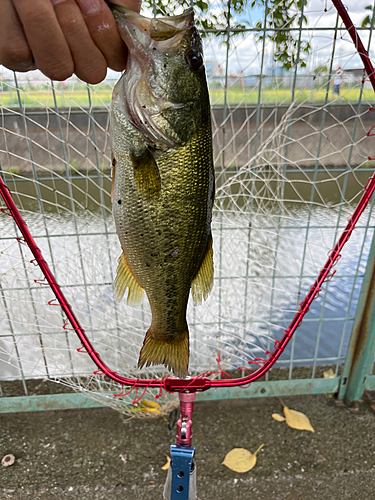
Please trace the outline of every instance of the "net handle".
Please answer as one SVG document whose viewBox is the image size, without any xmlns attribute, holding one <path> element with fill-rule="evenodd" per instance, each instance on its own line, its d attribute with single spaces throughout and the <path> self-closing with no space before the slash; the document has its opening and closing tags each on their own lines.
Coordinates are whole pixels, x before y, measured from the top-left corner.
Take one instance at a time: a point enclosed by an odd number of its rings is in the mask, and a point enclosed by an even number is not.
<svg viewBox="0 0 375 500">
<path fill-rule="evenodd" d="M 167 377 L 163 379 L 135 379 L 124 377 L 114 371 L 110 370 L 93 347 L 56 280 L 16 206 L 9 189 L 0 176 L 0 191 L 10 213 L 23 236 L 25 242 L 31 251 L 61 307 L 65 313 L 69 322 L 81 341 L 82 347 L 77 351 L 87 353 L 100 370 L 93 372 L 99 375 L 107 375 L 113 380 L 123 385 L 135 387 L 155 387 L 164 388 L 169 392 L 192 391 L 204 391 L 212 387 L 225 387 L 242 386 L 254 381 L 262 376 L 270 369 L 280 356 L 297 328 L 302 322 L 304 316 L 308 311 L 311 303 L 319 294 L 321 285 L 333 276 L 328 274 L 340 257 L 341 250 L 350 237 L 360 216 L 366 207 L 375 189 L 375 173 L 370 177 L 363 194 L 357 206 L 338 240 L 314 283 L 305 298 L 301 303 L 298 311 L 280 341 L 275 341 L 275 349 L 266 360 L 262 359 L 257 362 L 262 365 L 248 376 L 236 379 L 230 379 L 212 380 L 203 375 L 186 379 Z"/>
</svg>

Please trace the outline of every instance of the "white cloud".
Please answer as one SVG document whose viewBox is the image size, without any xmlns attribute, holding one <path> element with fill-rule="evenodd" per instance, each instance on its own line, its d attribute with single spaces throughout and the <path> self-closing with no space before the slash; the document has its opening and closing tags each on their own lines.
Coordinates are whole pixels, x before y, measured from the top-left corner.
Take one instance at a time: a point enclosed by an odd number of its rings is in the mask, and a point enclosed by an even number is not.
<svg viewBox="0 0 375 500">
<path fill-rule="evenodd" d="M 303 31 L 302 40 L 309 40 L 312 46 L 312 52 L 308 64 L 308 72 L 321 64 L 331 64 L 332 54 L 337 13 L 335 8 L 330 0 L 309 0 L 305 13 L 310 31 Z M 262 43 L 255 43 L 255 33 L 247 33 L 243 36 L 239 35 L 232 37 L 229 55 L 229 74 L 256 74 L 260 72 Z M 348 68 L 359 68 L 363 65 L 345 28 L 340 19 L 333 59 L 333 68 L 338 65 Z M 213 63 L 225 70 L 227 49 L 225 44 L 219 43 L 224 40 L 211 36 L 204 40 L 205 56 L 206 61 Z M 370 12 L 364 9 L 372 0 L 347 0 L 346 7 L 354 25 L 360 26 L 362 19 Z M 251 26 L 264 15 L 259 8 L 253 9 L 247 8 L 238 20 L 247 20 Z M 272 66 L 272 45 L 267 43 L 265 48 L 264 73 Z M 39 72 L 32 72 L 19 75 L 20 81 L 31 80 L 48 80 Z M 369 31 L 360 31 L 360 36 L 366 48 L 368 44 Z M 107 79 L 112 82 L 119 77 L 119 73 L 108 70 Z M 5 78 L 12 77 L 12 72 L 0 66 L 0 70 Z M 223 8 L 216 3 L 213 7 L 213 12 L 222 14 Z M 370 56 L 375 58 L 375 49 L 370 49 Z M 142 12 L 146 15 L 152 16 L 152 12 Z M 328 28 L 325 30 L 314 30 L 314 28 Z M 325 4 L 328 10 L 324 12 Z"/>
<path fill-rule="evenodd" d="M 310 41 L 312 48 L 312 53 L 309 59 L 307 71 L 312 70 L 320 64 L 325 64 L 329 66 L 333 56 L 333 67 L 359 68 L 363 65 L 347 32 L 340 19 L 338 25 L 336 41 L 334 48 L 334 38 L 337 12 L 330 0 L 310 0 L 305 12 L 310 30 L 302 32 L 302 39 Z M 261 64 L 261 55 L 262 47 L 261 43 L 255 44 L 254 33 L 247 33 L 244 38 L 237 36 L 232 40 L 229 61 L 229 73 L 242 73 L 249 74 L 259 73 Z M 225 69 L 226 47 L 219 44 L 218 40 L 213 37 L 205 43 L 206 60 L 214 61 Z M 368 12 L 365 8 L 371 0 L 350 0 L 346 6 L 354 25 L 360 26 L 362 20 Z M 268 43 L 265 48 L 264 73 L 272 64 L 272 45 Z M 365 47 L 368 47 L 369 31 L 359 31 L 360 36 Z M 327 12 L 323 11 L 327 3 Z M 370 56 L 375 55 L 370 49 Z"/>
</svg>

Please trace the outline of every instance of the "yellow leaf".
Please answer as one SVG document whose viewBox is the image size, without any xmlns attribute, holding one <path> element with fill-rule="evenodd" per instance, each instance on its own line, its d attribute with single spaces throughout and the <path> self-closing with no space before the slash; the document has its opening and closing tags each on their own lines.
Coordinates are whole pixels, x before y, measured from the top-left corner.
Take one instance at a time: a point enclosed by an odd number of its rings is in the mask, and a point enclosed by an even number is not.
<svg viewBox="0 0 375 500">
<path fill-rule="evenodd" d="M 331 368 L 330 367 L 327 371 L 323 372 L 323 378 L 335 378 L 335 373 L 333 369 Z"/>
<path fill-rule="evenodd" d="M 257 459 L 256 455 L 264 445 L 262 444 L 254 454 L 243 448 L 235 448 L 228 452 L 224 459 L 225 460 L 221 463 L 230 469 L 236 472 L 242 473 L 246 472 L 250 470 L 255 466 Z"/>
<path fill-rule="evenodd" d="M 285 405 L 283 409 L 284 413 L 286 422 L 289 427 L 300 430 L 305 430 L 315 432 L 308 418 L 304 413 L 290 409 Z"/>
<path fill-rule="evenodd" d="M 274 413 L 271 415 L 273 419 L 279 422 L 281 422 L 285 421 L 285 418 L 281 415 L 277 413 Z"/>
<path fill-rule="evenodd" d="M 154 401 L 146 400 L 142 401 L 138 404 L 142 407 L 148 408 L 152 408 L 160 410 L 161 408 L 160 404 Z"/>
<path fill-rule="evenodd" d="M 168 455 L 165 455 L 167 460 L 166 464 L 162 467 L 160 468 L 163 470 L 168 470 L 170 465 L 171 459 Z"/>
<path fill-rule="evenodd" d="M 155 412 L 157 413 L 161 413 L 161 407 L 158 403 L 153 401 L 145 400 L 146 401 L 142 401 L 138 404 L 139 406 L 140 411 L 147 413 L 151 413 Z"/>
</svg>

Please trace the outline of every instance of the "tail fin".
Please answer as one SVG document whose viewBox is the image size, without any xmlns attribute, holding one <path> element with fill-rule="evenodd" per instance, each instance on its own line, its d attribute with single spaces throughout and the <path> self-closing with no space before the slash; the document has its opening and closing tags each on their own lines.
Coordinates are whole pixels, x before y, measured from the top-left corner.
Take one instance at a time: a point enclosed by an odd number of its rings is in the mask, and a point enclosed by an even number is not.
<svg viewBox="0 0 375 500">
<path fill-rule="evenodd" d="M 138 365 L 139 368 L 156 364 L 162 364 L 173 371 L 174 375 L 182 378 L 186 377 L 188 371 L 189 355 L 189 333 L 187 328 L 175 340 L 168 342 L 163 340 L 159 340 L 156 338 L 151 326 L 147 332 L 140 354 Z"/>
</svg>

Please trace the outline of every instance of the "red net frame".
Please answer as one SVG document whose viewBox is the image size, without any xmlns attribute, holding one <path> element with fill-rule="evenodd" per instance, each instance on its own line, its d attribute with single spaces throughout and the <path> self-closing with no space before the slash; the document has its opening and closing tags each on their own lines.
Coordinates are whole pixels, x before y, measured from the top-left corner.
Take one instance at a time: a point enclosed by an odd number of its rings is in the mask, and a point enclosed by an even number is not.
<svg viewBox="0 0 375 500">
<path fill-rule="evenodd" d="M 78 351 L 89 355 L 98 368 L 93 374 L 100 375 L 106 375 L 116 382 L 124 386 L 130 387 L 129 391 L 123 391 L 113 396 L 125 396 L 136 389 L 133 405 L 139 402 L 148 388 L 159 388 L 168 392 L 201 392 L 213 387 L 225 387 L 244 386 L 260 378 L 273 366 L 287 346 L 295 331 L 301 324 L 305 315 L 308 311 L 313 300 L 318 297 L 324 282 L 329 281 L 334 275 L 336 271 L 330 272 L 341 256 L 342 249 L 350 237 L 358 220 L 365 209 L 375 189 L 375 172 L 370 178 L 358 203 L 344 230 L 329 254 L 328 258 L 305 298 L 300 304 L 299 308 L 280 341 L 276 339 L 273 352 L 266 351 L 268 359 L 258 358 L 248 363 L 258 365 L 258 369 L 254 370 L 250 367 L 239 367 L 250 374 L 244 377 L 233 379 L 220 368 L 221 358 L 218 352 L 217 363 L 222 379 L 210 379 L 206 373 L 192 378 L 182 379 L 171 377 L 160 379 L 127 378 L 110 369 L 104 362 L 94 348 L 78 320 L 33 238 L 13 199 L 9 189 L 0 176 L 0 192 L 8 208 L 1 210 L 13 217 L 24 239 L 17 239 L 28 246 L 34 257 L 33 262 L 38 264 L 46 280 L 34 280 L 36 282 L 50 286 L 56 298 L 48 302 L 49 305 L 60 305 L 67 318 L 63 328 L 75 330 L 82 344 Z M 354 26 L 341 0 L 332 0 L 348 31 L 362 60 L 375 92 L 375 70 Z M 143 388 L 142 394 L 138 395 L 138 388 Z"/>
<path fill-rule="evenodd" d="M 23 236 L 23 240 L 19 240 L 28 246 L 34 257 L 33 261 L 37 263 L 42 270 L 45 280 L 34 280 L 41 284 L 48 284 L 54 293 L 56 299 L 66 315 L 67 319 L 62 328 L 67 329 L 69 323 L 78 336 L 82 344 L 78 351 L 89 355 L 98 368 L 93 374 L 100 375 L 105 375 L 124 386 L 130 386 L 131 390 L 127 393 L 116 394 L 115 396 L 123 396 L 129 393 L 135 388 L 143 387 L 144 391 L 140 397 L 136 394 L 135 403 L 141 399 L 146 389 L 150 387 L 164 389 L 169 392 L 191 391 L 189 392 L 204 391 L 212 387 L 226 387 L 241 386 L 251 383 L 264 375 L 273 365 L 281 355 L 295 331 L 299 327 L 313 300 L 318 297 L 324 282 L 330 280 L 336 272 L 329 273 L 341 256 L 341 250 L 350 237 L 360 216 L 366 207 L 375 189 L 375 172 L 370 178 L 362 196 L 357 206 L 319 274 L 299 308 L 288 328 L 284 332 L 282 339 L 275 341 L 274 351 L 270 353 L 268 359 L 258 358 L 248 363 L 259 365 L 258 369 L 246 376 L 238 379 L 225 378 L 218 380 L 212 380 L 205 374 L 188 379 L 181 379 L 173 377 L 167 377 L 163 379 L 133 379 L 122 376 L 108 367 L 94 348 L 64 295 L 27 226 L 15 204 L 9 189 L 0 177 L 0 191 L 9 211 L 9 215 L 13 217 L 19 229 Z M 221 359 L 218 353 L 217 363 L 221 374 L 226 375 L 221 369 L 220 365 Z M 47 304 L 56 305 L 54 298 Z M 1 210 L 6 213 L 6 208 Z"/>
</svg>

